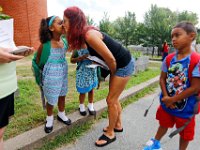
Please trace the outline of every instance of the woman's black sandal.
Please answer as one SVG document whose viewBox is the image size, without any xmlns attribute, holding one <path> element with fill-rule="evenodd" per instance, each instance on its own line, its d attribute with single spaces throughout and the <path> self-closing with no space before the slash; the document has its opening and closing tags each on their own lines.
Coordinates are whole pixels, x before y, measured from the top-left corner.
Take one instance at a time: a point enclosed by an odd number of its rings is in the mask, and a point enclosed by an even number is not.
<svg viewBox="0 0 200 150">
<path fill-rule="evenodd" d="M 96 146 L 101 147 L 105 146 L 115 141 L 116 139 L 116 135 L 115 137 L 111 139 L 105 135 L 104 134 L 98 139 L 99 141 L 102 140 L 106 141 L 106 143 L 100 144 L 95 143 Z"/>
</svg>

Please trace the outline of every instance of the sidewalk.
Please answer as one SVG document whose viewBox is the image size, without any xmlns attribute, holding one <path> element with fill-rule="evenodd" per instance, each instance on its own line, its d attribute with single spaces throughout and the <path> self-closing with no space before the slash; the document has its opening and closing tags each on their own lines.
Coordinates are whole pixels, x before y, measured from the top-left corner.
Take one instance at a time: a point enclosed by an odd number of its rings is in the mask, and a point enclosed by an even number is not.
<svg viewBox="0 0 200 150">
<path fill-rule="evenodd" d="M 109 120 L 104 119 L 99 122 L 93 126 L 90 130 L 81 137 L 74 143 L 57 149 L 58 150 L 142 150 L 145 144 L 150 138 L 154 136 L 158 126 L 158 124 L 155 118 L 156 111 L 158 104 L 159 106 L 159 101 L 158 97 L 159 89 L 157 89 L 155 94 L 149 95 L 143 98 L 136 102 L 129 105 L 123 110 L 122 117 L 123 126 L 124 130 L 123 133 L 116 133 L 117 140 L 114 142 L 102 148 L 96 147 L 94 143 L 102 133 L 102 129 L 107 126 L 107 121 Z M 161 141 L 162 148 L 165 150 L 178 150 L 179 135 L 174 136 L 171 140 L 168 136 L 173 129 L 169 129 L 167 134 L 165 136 Z M 198 115 L 196 118 L 196 133 L 194 141 L 191 142 L 187 150 L 200 150 L 199 142 L 200 140 L 200 118 Z M 146 117 L 144 117 L 144 111 L 148 108 L 152 101 L 152 100 L 156 95 L 156 98 Z"/>
<path fill-rule="evenodd" d="M 94 117 L 92 116 L 88 116 L 82 117 L 84 116 L 80 116 L 78 111 L 77 111 L 73 113 L 68 115 L 71 119 L 72 121 L 72 125 L 68 126 L 65 125 L 61 123 L 56 120 L 54 122 L 54 129 L 52 133 L 48 134 L 47 135 L 44 131 L 44 125 L 42 125 L 38 127 L 19 135 L 6 141 L 4 146 L 5 148 L 5 150 L 18 150 L 16 149 L 25 150 L 30 150 L 35 149 L 39 147 L 44 144 L 44 140 L 47 140 L 52 138 L 60 134 L 61 133 L 65 133 L 78 123 L 79 125 L 89 120 L 94 119 Z M 122 101 L 131 96 L 132 96 L 140 91 L 144 88 L 149 86 L 159 81 L 159 76 L 157 76 L 157 77 L 133 87 L 123 92 L 120 97 L 120 101 Z M 107 107 L 107 105 L 105 99 L 99 101 L 94 104 L 94 107 L 96 108 L 97 114 L 97 118 Z"/>
</svg>

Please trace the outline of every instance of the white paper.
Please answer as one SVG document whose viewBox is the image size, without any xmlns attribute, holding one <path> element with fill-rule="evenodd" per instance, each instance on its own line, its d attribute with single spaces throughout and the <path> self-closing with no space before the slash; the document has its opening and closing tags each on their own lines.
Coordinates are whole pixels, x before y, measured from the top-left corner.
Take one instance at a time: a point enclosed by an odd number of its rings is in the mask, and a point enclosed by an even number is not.
<svg viewBox="0 0 200 150">
<path fill-rule="evenodd" d="M 95 56 L 88 56 L 87 58 L 92 61 L 98 64 L 94 64 L 97 65 L 107 70 L 109 70 L 109 68 L 106 63 L 102 60 Z M 95 67 L 93 63 L 92 66 L 93 67 Z M 96 65 L 96 67 L 97 67 L 97 66 Z"/>
<path fill-rule="evenodd" d="M 13 38 L 14 40 L 13 36 L 14 38 L 13 25 L 13 19 L 10 19 L 6 20 L 0 20 L 0 47 L 6 48 L 17 49 L 16 47 Z"/>
<path fill-rule="evenodd" d="M 99 66 L 99 67 L 103 67 L 101 65 L 97 64 L 92 64 L 85 66 L 88 68 L 93 68 L 93 69 Z"/>
</svg>

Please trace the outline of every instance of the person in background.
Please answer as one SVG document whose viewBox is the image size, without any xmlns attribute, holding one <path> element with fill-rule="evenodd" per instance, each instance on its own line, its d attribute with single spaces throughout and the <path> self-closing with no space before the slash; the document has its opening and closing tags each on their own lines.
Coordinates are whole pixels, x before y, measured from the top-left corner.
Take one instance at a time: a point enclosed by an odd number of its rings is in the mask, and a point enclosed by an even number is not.
<svg viewBox="0 0 200 150">
<path fill-rule="evenodd" d="M 17 55 L 14 55 L 8 52 L 12 51 L 12 49 L 4 48 L 0 47 L 0 150 L 3 150 L 3 137 L 6 127 L 9 123 L 9 118 L 14 115 L 14 93 L 17 89 L 17 84 L 16 67 L 16 63 L 15 61 L 19 60 L 33 53 L 34 49 L 35 48 L 30 48 L 28 51 L 21 53 Z"/>
<path fill-rule="evenodd" d="M 166 41 L 163 43 L 162 52 L 163 52 L 162 55 L 162 62 L 168 54 L 169 50 L 169 47 Z"/>
</svg>

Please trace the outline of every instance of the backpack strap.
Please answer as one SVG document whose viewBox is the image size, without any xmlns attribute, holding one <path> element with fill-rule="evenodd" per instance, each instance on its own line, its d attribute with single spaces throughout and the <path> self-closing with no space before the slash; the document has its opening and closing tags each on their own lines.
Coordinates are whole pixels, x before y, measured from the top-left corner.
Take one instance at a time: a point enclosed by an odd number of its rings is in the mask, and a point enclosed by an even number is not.
<svg viewBox="0 0 200 150">
<path fill-rule="evenodd" d="M 188 73 L 188 77 L 191 82 L 192 76 L 192 72 L 195 66 L 196 66 L 200 59 L 200 55 L 198 53 L 194 52 L 192 52 L 190 59 L 190 63 Z"/>
<path fill-rule="evenodd" d="M 191 84 L 192 76 L 192 72 L 197 64 L 198 64 L 200 60 L 200 56 L 197 52 L 193 52 L 191 55 L 189 68 L 188 73 L 189 71 L 188 76 Z M 200 94 L 200 90 L 198 94 L 197 92 L 196 98 L 197 102 L 195 105 L 194 110 L 194 115 L 199 113 L 200 109 L 200 96 L 199 98 Z"/>
<path fill-rule="evenodd" d="M 40 56 L 37 57 L 39 57 L 39 64 L 38 64 L 40 68 L 43 68 L 47 61 L 50 54 L 51 44 L 51 42 L 49 41 L 45 42 L 47 43 L 42 44 L 42 50 L 41 54 L 40 53 L 38 52 L 38 56 L 39 54 L 41 55 Z"/>
<path fill-rule="evenodd" d="M 35 55 L 36 59 L 35 57 L 36 61 L 36 63 L 39 64 L 40 63 L 40 59 L 43 47 L 43 45 L 41 44 L 38 49 Z"/>
<path fill-rule="evenodd" d="M 64 47 L 67 48 L 68 48 L 68 43 L 65 36 L 63 35 L 62 34 L 61 38 L 64 44 Z"/>
<path fill-rule="evenodd" d="M 166 63 L 168 69 L 170 67 L 170 63 L 172 59 L 175 55 L 177 53 L 174 52 L 170 54 L 166 57 Z"/>
</svg>

